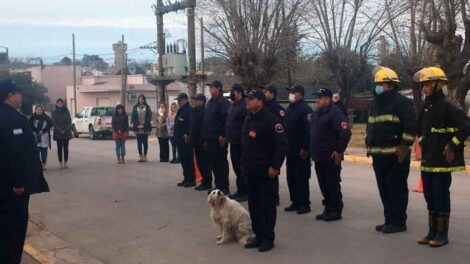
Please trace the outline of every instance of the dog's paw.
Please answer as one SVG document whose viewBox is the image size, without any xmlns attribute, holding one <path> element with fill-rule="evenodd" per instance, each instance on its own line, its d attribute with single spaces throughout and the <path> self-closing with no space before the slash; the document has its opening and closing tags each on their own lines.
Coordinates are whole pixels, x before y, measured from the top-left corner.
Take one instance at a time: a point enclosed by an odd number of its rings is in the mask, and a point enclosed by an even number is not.
<svg viewBox="0 0 470 264">
<path fill-rule="evenodd" d="M 216 242 L 216 245 L 222 245 L 227 243 L 229 241 L 226 239 L 222 239 L 222 238 Z"/>
<path fill-rule="evenodd" d="M 218 240 L 220 240 L 222 237 L 222 235 L 219 235 L 215 238 Z"/>
</svg>

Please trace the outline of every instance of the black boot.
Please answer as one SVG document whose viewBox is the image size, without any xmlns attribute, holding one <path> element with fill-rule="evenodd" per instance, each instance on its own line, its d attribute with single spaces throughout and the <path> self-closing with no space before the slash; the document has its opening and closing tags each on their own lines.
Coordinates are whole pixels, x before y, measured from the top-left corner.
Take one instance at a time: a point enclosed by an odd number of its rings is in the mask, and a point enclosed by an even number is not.
<svg viewBox="0 0 470 264">
<path fill-rule="evenodd" d="M 247 249 L 257 248 L 260 247 L 262 243 L 262 239 L 260 237 L 256 236 L 255 238 L 251 238 L 245 245 L 244 247 Z"/>
<path fill-rule="evenodd" d="M 421 245 L 428 245 L 430 241 L 434 239 L 436 235 L 437 231 L 437 215 L 435 212 L 431 211 L 429 211 L 428 222 L 429 220 L 429 229 L 428 233 L 425 237 L 419 238 L 417 239 L 417 243 Z"/>
<path fill-rule="evenodd" d="M 448 238 L 449 218 L 449 214 L 445 214 L 439 213 L 438 217 L 437 218 L 437 231 L 436 235 L 433 239 L 429 241 L 429 245 L 432 247 L 440 247 L 445 245 L 449 243 Z"/>
<path fill-rule="evenodd" d="M 382 232 L 382 230 L 384 227 L 389 225 L 390 223 L 387 221 L 385 221 L 385 223 L 380 225 L 376 225 L 375 228 L 376 231 L 378 232 Z"/>
</svg>

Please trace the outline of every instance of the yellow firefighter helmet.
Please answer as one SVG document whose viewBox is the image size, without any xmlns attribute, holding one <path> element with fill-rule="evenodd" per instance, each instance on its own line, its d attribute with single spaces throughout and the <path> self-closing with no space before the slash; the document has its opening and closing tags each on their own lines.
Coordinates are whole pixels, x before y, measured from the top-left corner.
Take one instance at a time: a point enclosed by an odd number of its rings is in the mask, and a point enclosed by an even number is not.
<svg viewBox="0 0 470 264">
<path fill-rule="evenodd" d="M 375 77 L 374 80 L 375 83 L 386 83 L 391 82 L 396 83 L 400 83 L 400 81 L 396 72 L 393 70 L 387 67 L 378 66 L 374 68 L 373 73 Z"/>
<path fill-rule="evenodd" d="M 446 75 L 443 70 L 437 67 L 428 67 L 422 69 L 415 74 L 413 79 L 417 82 L 424 83 L 422 82 L 433 81 L 448 81 Z"/>
</svg>

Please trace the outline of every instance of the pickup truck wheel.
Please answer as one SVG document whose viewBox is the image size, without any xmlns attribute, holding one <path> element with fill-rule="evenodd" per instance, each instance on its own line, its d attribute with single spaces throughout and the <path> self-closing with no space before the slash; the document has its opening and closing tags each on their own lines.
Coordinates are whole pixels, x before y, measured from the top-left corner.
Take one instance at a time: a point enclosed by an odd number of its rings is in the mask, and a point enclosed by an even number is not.
<svg viewBox="0 0 470 264">
<path fill-rule="evenodd" d="M 97 135 L 92 126 L 90 126 L 89 129 L 89 134 L 90 140 L 95 140 L 97 139 Z"/>
<path fill-rule="evenodd" d="M 72 130 L 74 138 L 78 138 L 79 136 L 79 134 L 76 129 L 75 125 L 73 125 Z"/>
</svg>

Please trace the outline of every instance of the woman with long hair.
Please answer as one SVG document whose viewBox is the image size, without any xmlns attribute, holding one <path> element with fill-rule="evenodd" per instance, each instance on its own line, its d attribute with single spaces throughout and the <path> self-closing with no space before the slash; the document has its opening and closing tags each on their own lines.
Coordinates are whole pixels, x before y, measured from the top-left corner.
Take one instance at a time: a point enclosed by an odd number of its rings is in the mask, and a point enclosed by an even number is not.
<svg viewBox="0 0 470 264">
<path fill-rule="evenodd" d="M 133 108 L 131 119 L 133 127 L 133 131 L 135 132 L 137 138 L 138 150 L 140 157 L 139 162 L 147 162 L 148 142 L 148 137 L 152 129 L 151 122 L 152 114 L 150 106 L 146 103 L 146 97 L 143 95 L 139 95 L 137 104 Z"/>
<path fill-rule="evenodd" d="M 160 151 L 160 162 L 168 162 L 169 160 L 169 141 L 167 123 L 168 112 L 167 111 L 167 107 L 166 103 L 163 102 L 159 104 L 158 112 L 156 118 L 156 132 L 159 143 Z"/>
<path fill-rule="evenodd" d="M 115 141 L 116 147 L 116 153 L 118 164 L 124 164 L 125 160 L 124 158 L 126 154 L 125 145 L 128 135 L 129 126 L 128 121 L 128 117 L 126 113 L 125 109 L 123 105 L 119 104 L 116 107 L 112 121 L 112 127 L 113 131 L 112 136 Z"/>
<path fill-rule="evenodd" d="M 167 120 L 168 136 L 170 139 L 171 144 L 172 148 L 172 152 L 173 158 L 170 163 L 179 163 L 179 160 L 177 150 L 177 142 L 173 136 L 174 130 L 175 120 L 176 114 L 178 111 L 178 106 L 176 103 L 172 103 L 170 109 Z"/>
<path fill-rule="evenodd" d="M 72 122 L 69 110 L 67 108 L 63 99 L 59 98 L 56 102 L 56 106 L 55 110 L 52 115 L 52 119 L 54 130 L 53 138 L 57 143 L 58 158 L 60 163 L 60 169 L 68 169 L 69 147 L 69 142 L 72 137 Z"/>
<path fill-rule="evenodd" d="M 30 125 L 36 138 L 38 148 L 42 165 L 42 170 L 47 170 L 46 166 L 48 153 L 48 148 L 51 148 L 51 135 L 50 131 L 52 127 L 52 121 L 46 113 L 44 113 L 44 108 L 39 105 L 35 107 L 35 113 L 30 117 L 29 122 Z"/>
</svg>

